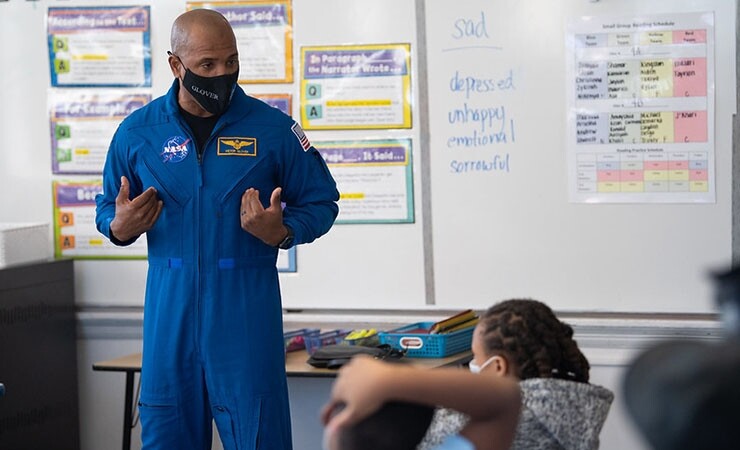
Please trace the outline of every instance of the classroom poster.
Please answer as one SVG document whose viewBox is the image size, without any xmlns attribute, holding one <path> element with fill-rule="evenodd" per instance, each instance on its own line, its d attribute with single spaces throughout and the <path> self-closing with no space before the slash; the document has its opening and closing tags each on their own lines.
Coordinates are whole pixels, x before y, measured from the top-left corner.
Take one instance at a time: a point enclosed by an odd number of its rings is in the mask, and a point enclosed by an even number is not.
<svg viewBox="0 0 740 450">
<path fill-rule="evenodd" d="M 413 187 L 410 139 L 384 139 L 378 140 L 314 142 L 314 146 L 320 153 L 326 162 L 337 184 L 340 193 L 339 212 L 336 223 L 414 223 Z"/>
<path fill-rule="evenodd" d="M 239 83 L 291 83 L 293 79 L 292 32 L 291 0 L 250 0 L 244 1 L 210 2 L 187 2 L 187 9 L 207 8 L 220 12 L 230 23 L 236 36 L 240 62 Z"/>
<path fill-rule="evenodd" d="M 151 86 L 150 6 L 113 6 L 109 7 L 48 7 L 47 26 L 51 87 L 126 87 Z"/>
<path fill-rule="evenodd" d="M 568 32 L 567 97 L 568 110 L 567 139 L 570 200 L 574 202 L 715 202 L 714 138 L 714 16 L 710 13 L 672 14 L 632 17 L 586 17 L 571 21 Z"/>
<path fill-rule="evenodd" d="M 261 100 L 269 105 L 278 109 L 287 115 L 291 115 L 292 105 L 292 96 L 289 94 L 278 94 L 267 93 L 263 94 L 251 94 L 252 96 Z M 280 249 L 278 253 L 277 267 L 279 272 L 297 272 L 296 257 L 297 247 L 295 246 L 287 250 Z"/>
<path fill-rule="evenodd" d="M 48 97 L 49 105 L 52 160 L 52 173 L 57 174 L 101 174 L 111 140 L 119 124 L 127 115 L 151 101 L 151 95 L 142 93 L 127 93 L 123 91 L 59 90 L 50 90 Z"/>
<path fill-rule="evenodd" d="M 302 69 L 300 95 L 301 126 L 305 129 L 370 129 L 411 128 L 410 44 L 388 44 L 384 45 L 360 45 L 301 47 L 301 65 Z"/>
<path fill-rule="evenodd" d="M 292 116 L 292 94 L 268 94 L 264 93 L 262 94 L 250 94 L 251 96 L 261 100 L 269 105 L 274 107 L 278 109 L 287 115 Z"/>
<path fill-rule="evenodd" d="M 56 258 L 71 257 L 78 259 L 145 259 L 147 253 L 146 238 L 144 234 L 132 244 L 124 247 L 114 245 L 95 228 L 95 213 L 96 207 L 95 196 L 102 192 L 102 180 L 80 181 L 64 181 L 58 180 L 52 182 L 54 218 L 54 253 Z"/>
</svg>

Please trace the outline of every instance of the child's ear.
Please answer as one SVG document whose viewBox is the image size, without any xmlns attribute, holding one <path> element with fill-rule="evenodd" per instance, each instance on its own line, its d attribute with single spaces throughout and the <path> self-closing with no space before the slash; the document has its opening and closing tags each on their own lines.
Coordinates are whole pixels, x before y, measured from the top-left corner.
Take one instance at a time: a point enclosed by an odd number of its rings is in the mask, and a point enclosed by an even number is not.
<svg viewBox="0 0 740 450">
<path fill-rule="evenodd" d="M 507 359 L 503 356 L 498 355 L 493 357 L 490 366 L 489 371 L 494 372 L 497 376 L 501 376 L 512 375 L 509 373 L 511 368 L 509 364 Z"/>
</svg>

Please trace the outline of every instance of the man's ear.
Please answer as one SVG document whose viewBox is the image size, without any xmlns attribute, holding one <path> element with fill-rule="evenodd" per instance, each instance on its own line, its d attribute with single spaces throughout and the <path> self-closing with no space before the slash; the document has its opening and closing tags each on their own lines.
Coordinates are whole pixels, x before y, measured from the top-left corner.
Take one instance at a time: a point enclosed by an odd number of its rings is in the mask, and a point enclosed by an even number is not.
<svg viewBox="0 0 740 450">
<path fill-rule="evenodd" d="M 174 77 L 179 79 L 180 77 L 180 67 L 182 64 L 180 60 L 175 56 L 172 53 L 168 52 L 168 63 L 172 73 Z"/>
</svg>

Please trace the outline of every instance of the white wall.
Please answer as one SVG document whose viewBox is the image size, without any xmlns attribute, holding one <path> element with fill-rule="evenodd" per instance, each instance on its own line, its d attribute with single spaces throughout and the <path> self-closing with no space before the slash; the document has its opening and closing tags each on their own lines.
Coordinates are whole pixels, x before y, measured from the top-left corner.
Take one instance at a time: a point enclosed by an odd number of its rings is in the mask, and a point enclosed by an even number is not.
<svg viewBox="0 0 740 450">
<path fill-rule="evenodd" d="M 0 146 L 0 222 L 53 222 L 51 182 L 55 180 L 78 180 L 92 177 L 52 176 L 47 96 L 50 81 L 45 19 L 48 7 L 132 5 L 128 0 L 109 0 L 93 2 L 82 0 L 28 2 L 20 0 L 0 3 L 0 39 L 9 44 L 2 48 L 3 68 L 0 72 L 1 97 Z M 420 167 L 413 167 L 416 223 L 406 224 L 372 224 L 339 226 L 313 244 L 299 247 L 297 251 L 298 273 L 281 274 L 283 302 L 287 307 L 337 307 L 348 302 L 356 307 L 369 304 L 379 308 L 402 304 L 423 308 L 425 304 L 422 219 L 422 196 Z M 300 48 L 305 45 L 332 45 L 410 43 L 416 52 L 415 0 L 380 0 L 294 0 L 293 5 L 293 27 L 294 83 L 242 85 L 247 93 L 287 93 L 292 95 L 293 117 L 298 117 Z M 142 260 L 77 260 L 76 265 L 76 303 L 82 306 L 142 306 L 147 264 Z M 152 98 L 165 94 L 173 79 L 166 62 L 171 23 L 187 8 L 185 0 L 143 0 L 134 4 L 151 5 Z M 414 104 L 413 118 L 414 128 L 401 130 L 315 130 L 306 132 L 311 141 L 393 138 L 412 139 L 412 161 L 420 160 L 419 113 Z M 417 57 L 412 55 L 412 96 L 415 103 L 419 98 Z M 398 244 L 403 244 L 405 252 L 396 252 Z M 386 255 L 393 252 L 397 254 L 390 260 Z"/>
</svg>

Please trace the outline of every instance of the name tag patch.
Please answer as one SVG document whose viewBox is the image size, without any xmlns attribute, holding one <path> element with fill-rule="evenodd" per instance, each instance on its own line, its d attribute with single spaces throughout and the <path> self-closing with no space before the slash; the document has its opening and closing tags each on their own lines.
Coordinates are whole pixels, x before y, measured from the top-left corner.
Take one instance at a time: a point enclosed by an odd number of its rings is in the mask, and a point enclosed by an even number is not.
<svg viewBox="0 0 740 450">
<path fill-rule="evenodd" d="M 257 156 L 257 142 L 256 138 L 248 137 L 219 137 L 218 141 L 217 152 L 218 156 Z"/>
</svg>

